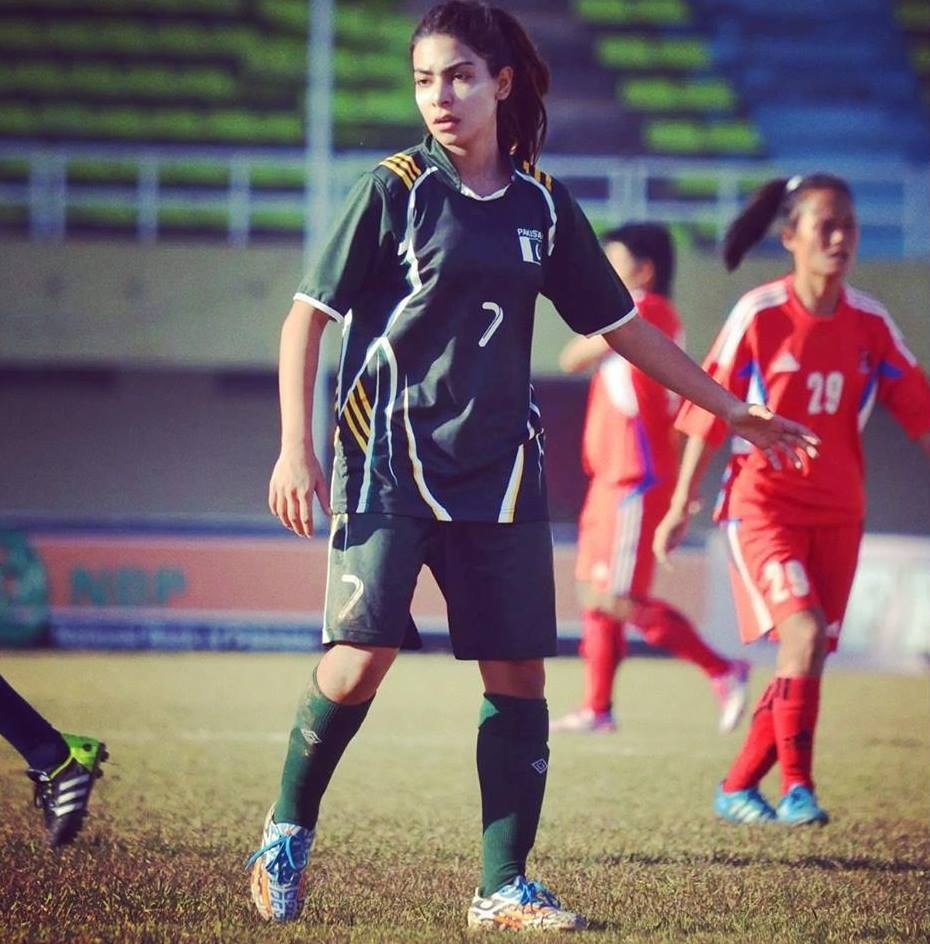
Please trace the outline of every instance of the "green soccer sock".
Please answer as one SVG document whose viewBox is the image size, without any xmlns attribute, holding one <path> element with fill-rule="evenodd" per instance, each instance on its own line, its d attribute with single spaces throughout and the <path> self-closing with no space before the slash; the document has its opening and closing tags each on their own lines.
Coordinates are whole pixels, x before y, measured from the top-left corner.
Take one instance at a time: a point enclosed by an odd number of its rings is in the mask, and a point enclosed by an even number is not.
<svg viewBox="0 0 930 944">
<path fill-rule="evenodd" d="M 483 839 L 483 865 L 481 895 L 490 895 L 525 871 L 527 857 L 534 843 L 544 795 L 548 765 L 548 711 L 545 699 L 530 699 L 486 693 L 481 707 L 477 745 L 477 762 L 482 801 Z"/>
<path fill-rule="evenodd" d="M 319 689 L 315 671 L 305 696 L 297 711 L 282 775 L 280 793 L 275 806 L 274 818 L 276 822 L 293 823 L 312 829 L 316 824 L 321 799 L 334 771 L 348 744 L 359 729 L 374 698 L 358 705 L 344 705 L 331 701 Z"/>
</svg>

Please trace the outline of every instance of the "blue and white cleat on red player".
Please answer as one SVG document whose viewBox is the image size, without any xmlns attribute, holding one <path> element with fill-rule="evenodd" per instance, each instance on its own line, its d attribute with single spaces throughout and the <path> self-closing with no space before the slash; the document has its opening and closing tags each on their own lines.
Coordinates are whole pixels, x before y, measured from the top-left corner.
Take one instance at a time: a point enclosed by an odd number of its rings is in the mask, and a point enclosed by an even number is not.
<svg viewBox="0 0 930 944">
<path fill-rule="evenodd" d="M 246 866 L 251 868 L 251 892 L 253 901 L 261 917 L 267 921 L 284 922 L 297 919 L 302 911 L 306 895 L 306 871 L 316 831 L 296 824 L 276 823 L 273 818 L 274 806 L 269 810 L 264 826 L 261 847 L 248 858 Z"/>
<path fill-rule="evenodd" d="M 761 794 L 757 787 L 732 791 L 724 791 L 722 782 L 717 788 L 714 803 L 714 812 L 720 818 L 728 822 L 740 824 L 749 824 L 769 822 L 776 820 L 776 812 Z"/>
<path fill-rule="evenodd" d="M 557 897 L 543 885 L 519 875 L 509 883 L 485 898 L 476 891 L 467 914 L 467 924 L 470 929 L 485 930 L 537 931 L 573 932 L 583 930 L 587 927 L 587 920 L 581 915 L 565 909 Z"/>
<path fill-rule="evenodd" d="M 779 802 L 776 811 L 778 822 L 787 825 L 826 825 L 829 821 L 829 817 L 826 811 L 819 805 L 814 791 L 802 784 L 795 784 L 790 787 Z"/>
</svg>

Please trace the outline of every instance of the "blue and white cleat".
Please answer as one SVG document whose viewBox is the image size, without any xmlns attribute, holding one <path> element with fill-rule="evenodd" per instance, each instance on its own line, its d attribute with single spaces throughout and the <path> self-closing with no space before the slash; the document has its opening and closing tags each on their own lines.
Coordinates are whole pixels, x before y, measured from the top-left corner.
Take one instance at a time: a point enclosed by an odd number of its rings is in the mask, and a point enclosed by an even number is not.
<svg viewBox="0 0 930 944">
<path fill-rule="evenodd" d="M 261 847 L 249 857 L 245 867 L 251 867 L 251 892 L 253 901 L 261 917 L 267 921 L 283 922 L 298 919 L 306 897 L 306 870 L 316 831 L 295 824 L 277 823 L 273 820 L 274 807 L 271 807 L 265 820 Z"/>
<path fill-rule="evenodd" d="M 743 824 L 750 824 L 768 822 L 776 820 L 776 813 L 760 792 L 757 787 L 733 791 L 724 791 L 722 782 L 717 788 L 714 803 L 714 812 L 720 818 L 732 823 Z"/>
<path fill-rule="evenodd" d="M 829 815 L 819 804 L 813 790 L 801 784 L 795 784 L 790 787 L 779 802 L 776 812 L 778 822 L 791 826 L 815 824 L 824 825 L 829 822 Z"/>
<path fill-rule="evenodd" d="M 468 910 L 467 924 L 470 929 L 487 930 L 542 931 L 572 932 L 583 930 L 587 927 L 587 920 L 581 915 L 563 908 L 558 898 L 541 883 L 528 880 L 520 874 L 514 880 L 487 897 L 481 896 L 477 891 Z"/>
</svg>

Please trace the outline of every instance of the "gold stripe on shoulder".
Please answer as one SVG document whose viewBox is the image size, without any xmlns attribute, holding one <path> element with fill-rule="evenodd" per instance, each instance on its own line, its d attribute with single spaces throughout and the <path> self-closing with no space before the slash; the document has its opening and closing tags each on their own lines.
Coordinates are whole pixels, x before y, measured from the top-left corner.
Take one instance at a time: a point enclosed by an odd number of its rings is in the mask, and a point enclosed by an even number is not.
<svg viewBox="0 0 930 944">
<path fill-rule="evenodd" d="M 408 189 L 412 188 L 414 182 L 414 178 L 406 167 L 398 162 L 394 164 L 394 158 L 386 158 L 379 163 L 379 166 L 385 166 L 396 174 L 404 183 Z"/>
<path fill-rule="evenodd" d="M 524 160 L 522 164 L 523 169 L 526 174 L 532 176 L 536 181 L 541 183 L 547 190 L 551 191 L 552 187 L 552 176 Z"/>
<path fill-rule="evenodd" d="M 421 169 L 412 156 L 403 152 L 399 152 L 389 159 L 397 161 L 407 166 L 410 172 L 414 178 L 420 175 Z"/>
</svg>

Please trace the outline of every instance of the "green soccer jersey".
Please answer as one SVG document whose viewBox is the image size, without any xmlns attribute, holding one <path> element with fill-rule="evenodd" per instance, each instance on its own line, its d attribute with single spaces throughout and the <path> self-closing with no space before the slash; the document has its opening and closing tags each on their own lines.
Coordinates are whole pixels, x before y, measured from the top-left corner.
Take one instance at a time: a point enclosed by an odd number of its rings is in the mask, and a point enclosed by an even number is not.
<svg viewBox="0 0 930 944">
<path fill-rule="evenodd" d="M 358 181 L 317 264 L 295 295 L 343 324 L 337 385 L 333 510 L 339 512 L 376 512 L 450 520 L 508 522 L 547 519 L 543 428 L 530 379 L 530 355 L 536 299 L 540 293 L 549 298 L 572 329 L 586 335 L 601 334 L 635 316 L 635 304 L 607 260 L 586 218 L 564 186 L 530 164 L 514 166 L 511 184 L 496 194 L 481 198 L 467 190 L 444 149 L 429 136 L 422 144 L 386 159 Z"/>
</svg>

